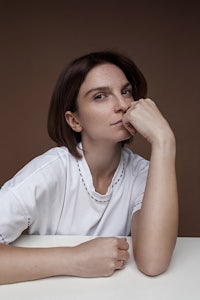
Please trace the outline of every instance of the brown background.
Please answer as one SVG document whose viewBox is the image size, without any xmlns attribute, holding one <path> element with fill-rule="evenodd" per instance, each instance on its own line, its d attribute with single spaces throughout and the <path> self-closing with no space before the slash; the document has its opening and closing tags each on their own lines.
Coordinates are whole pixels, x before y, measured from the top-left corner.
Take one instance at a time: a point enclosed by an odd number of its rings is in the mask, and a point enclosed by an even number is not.
<svg viewBox="0 0 200 300">
<path fill-rule="evenodd" d="M 0 186 L 33 157 L 43 152 L 54 145 L 48 137 L 46 128 L 47 114 L 51 93 L 58 75 L 65 65 L 72 59 L 87 52 L 109 48 L 119 50 L 132 57 L 145 74 L 149 84 L 149 97 L 153 98 L 170 123 L 177 137 L 177 170 L 180 200 L 180 219 L 179 236 L 200 236 L 200 223 L 199 219 L 200 209 L 200 161 L 199 157 L 200 149 L 199 103 L 200 67 L 200 10 L 196 1 L 186 1 L 190 4 L 179 1 L 137 1 L 115 1 L 81 1 L 75 0 L 71 1 L 55 1 L 0 1 L 0 36 L 1 40 L 0 53 L 1 60 L 0 77 L 1 86 L 0 93 L 0 136 L 1 140 L 0 151 Z M 135 143 L 135 150 L 148 159 L 150 147 L 142 138 L 138 136 Z"/>
</svg>

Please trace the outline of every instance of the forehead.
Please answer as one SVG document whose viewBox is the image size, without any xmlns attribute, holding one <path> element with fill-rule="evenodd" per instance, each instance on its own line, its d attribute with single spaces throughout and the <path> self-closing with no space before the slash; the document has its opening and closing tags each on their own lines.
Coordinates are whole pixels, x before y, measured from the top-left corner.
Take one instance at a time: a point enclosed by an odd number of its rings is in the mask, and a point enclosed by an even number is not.
<svg viewBox="0 0 200 300">
<path fill-rule="evenodd" d="M 107 63 L 99 65 L 98 65 L 91 69 L 87 75 L 82 85 L 81 86 L 80 91 L 85 91 L 89 88 L 94 88 L 104 86 L 109 86 L 115 84 L 123 84 L 127 82 L 127 79 L 125 75 L 121 69 L 117 66 L 113 64 Z"/>
</svg>

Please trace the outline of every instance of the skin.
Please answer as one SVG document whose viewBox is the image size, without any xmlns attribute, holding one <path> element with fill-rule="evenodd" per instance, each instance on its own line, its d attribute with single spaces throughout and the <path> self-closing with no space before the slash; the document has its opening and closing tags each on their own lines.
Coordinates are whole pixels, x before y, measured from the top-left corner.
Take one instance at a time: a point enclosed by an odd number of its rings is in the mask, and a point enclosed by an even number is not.
<svg viewBox="0 0 200 300">
<path fill-rule="evenodd" d="M 120 160 L 121 150 L 121 142 L 133 136 L 138 132 L 151 144 L 151 151 L 150 166 L 142 208 L 134 214 L 131 225 L 134 254 L 135 260 L 139 270 L 149 276 L 155 276 L 165 271 L 169 265 L 176 241 L 178 224 L 178 201 L 175 168 L 175 137 L 169 125 L 158 109 L 154 102 L 150 99 L 141 99 L 135 103 L 131 93 L 131 87 L 124 74 L 119 68 L 111 64 L 104 64 L 95 67 L 89 72 L 80 89 L 77 101 L 78 105 L 78 111 L 74 113 L 69 111 L 65 113 L 66 120 L 73 130 L 82 134 L 82 142 L 85 152 L 85 156 L 93 178 L 94 187 L 97 192 L 105 194 Z M 0 283 L 7 283 L 37 279 L 60 275 L 66 275 L 86 277 L 93 277 L 110 276 L 118 269 L 123 269 L 129 257 L 129 247 L 126 238 L 100 237 L 73 247 L 62 247 L 41 249 L 15 247 L 10 245 L 0 245 L 0 263 L 1 267 L 0 278 Z"/>
</svg>

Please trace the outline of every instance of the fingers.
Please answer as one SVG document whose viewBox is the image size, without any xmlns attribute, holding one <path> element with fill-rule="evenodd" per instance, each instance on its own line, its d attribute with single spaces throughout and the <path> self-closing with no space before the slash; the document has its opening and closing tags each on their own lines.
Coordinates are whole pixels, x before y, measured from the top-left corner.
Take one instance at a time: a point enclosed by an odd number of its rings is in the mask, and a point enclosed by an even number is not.
<svg viewBox="0 0 200 300">
<path fill-rule="evenodd" d="M 134 110 L 137 104 L 138 104 L 138 100 L 137 102 L 133 102 L 133 103 L 126 113 L 124 115 L 122 119 L 123 124 L 127 131 L 134 137 L 136 135 L 137 131 L 136 129 L 130 121 L 130 111 Z"/>
<path fill-rule="evenodd" d="M 116 270 L 120 270 L 125 268 L 126 264 L 126 261 L 120 260 L 116 262 Z"/>
<path fill-rule="evenodd" d="M 128 260 L 130 255 L 128 251 L 129 245 L 126 238 L 110 237 L 101 237 L 92 240 L 81 245 L 82 249 L 85 245 L 86 249 L 84 252 L 87 258 L 87 274 L 92 274 L 91 277 L 100 276 L 108 276 L 112 275 L 115 270 L 124 269 Z M 83 251 L 81 251 L 81 255 L 83 255 Z M 88 265 L 88 261 L 90 262 L 90 266 Z M 88 251 L 90 253 L 88 256 Z"/>
<path fill-rule="evenodd" d="M 171 131 L 168 124 L 164 118 L 154 102 L 151 99 L 147 98 L 145 99 L 140 99 L 132 103 L 130 107 L 123 116 L 122 120 L 125 128 L 134 136 L 136 131 L 142 135 L 150 144 L 159 144 L 159 142 L 163 140 L 163 137 L 166 137 Z"/>
<path fill-rule="evenodd" d="M 116 259 L 126 261 L 129 259 L 130 255 L 128 251 L 123 250 L 119 250 L 118 254 L 118 258 Z"/>
<path fill-rule="evenodd" d="M 122 250 L 128 250 L 129 249 L 129 245 L 126 238 L 118 238 L 118 248 Z"/>
<path fill-rule="evenodd" d="M 127 129 L 132 136 L 135 136 L 137 132 L 133 125 L 132 124 L 128 122 L 129 123 L 123 122 L 124 127 Z"/>
<path fill-rule="evenodd" d="M 118 269 L 124 269 L 128 260 L 130 256 L 129 251 L 128 253 L 129 245 L 126 238 L 119 238 L 117 239 L 118 243 L 118 249 L 117 254 L 115 258 L 115 268 Z"/>
</svg>

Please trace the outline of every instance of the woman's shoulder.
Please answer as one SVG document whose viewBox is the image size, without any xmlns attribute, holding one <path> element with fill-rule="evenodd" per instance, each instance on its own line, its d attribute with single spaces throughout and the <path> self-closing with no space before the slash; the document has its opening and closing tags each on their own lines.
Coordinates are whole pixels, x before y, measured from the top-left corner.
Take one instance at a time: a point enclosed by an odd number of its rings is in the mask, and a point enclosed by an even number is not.
<svg viewBox="0 0 200 300">
<path fill-rule="evenodd" d="M 66 147 L 54 147 L 37 156 L 31 160 L 26 164 L 22 170 L 26 170 L 30 172 L 37 172 L 37 170 L 41 170 L 46 169 L 55 168 L 55 166 L 60 166 L 64 165 L 71 159 L 71 155 Z"/>
<path fill-rule="evenodd" d="M 25 181 L 31 180 L 32 181 L 37 178 L 42 176 L 46 178 L 46 180 L 56 174 L 59 175 L 64 174 L 62 173 L 66 171 L 66 168 L 69 163 L 73 158 L 66 147 L 54 147 L 39 155 L 32 159 L 24 166 L 9 180 L 4 184 L 4 188 L 8 185 L 10 186 L 15 185 L 15 186 L 20 184 Z"/>
<path fill-rule="evenodd" d="M 44 166 L 52 163 L 56 161 L 63 161 L 63 162 L 70 159 L 71 157 L 71 155 L 66 147 L 62 146 L 63 147 L 55 147 L 48 149 L 48 150 L 32 159 L 32 160 L 28 163 L 37 165 L 38 164 Z"/>
</svg>

